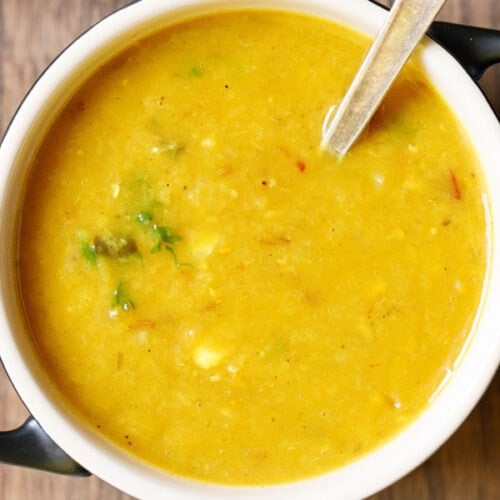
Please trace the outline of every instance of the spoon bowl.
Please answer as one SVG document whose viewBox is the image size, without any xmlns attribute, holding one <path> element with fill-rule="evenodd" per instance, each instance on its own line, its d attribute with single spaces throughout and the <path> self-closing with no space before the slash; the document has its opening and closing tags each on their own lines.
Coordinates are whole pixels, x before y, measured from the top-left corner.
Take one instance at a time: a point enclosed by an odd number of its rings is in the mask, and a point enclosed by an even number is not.
<svg viewBox="0 0 500 500">
<path fill-rule="evenodd" d="M 446 0 L 396 0 L 391 10 L 346 94 L 338 108 L 332 107 L 326 115 L 323 127 L 322 147 L 327 148 L 342 157 L 355 142 L 377 109 L 391 85 L 421 39 Z"/>
</svg>

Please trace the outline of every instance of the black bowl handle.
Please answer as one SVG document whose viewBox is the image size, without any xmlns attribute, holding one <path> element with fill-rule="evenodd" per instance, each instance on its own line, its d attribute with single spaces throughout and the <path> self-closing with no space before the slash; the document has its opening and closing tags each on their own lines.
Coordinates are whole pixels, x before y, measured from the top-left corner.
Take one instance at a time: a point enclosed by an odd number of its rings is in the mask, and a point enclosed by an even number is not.
<svg viewBox="0 0 500 500">
<path fill-rule="evenodd" d="M 442 46 L 460 63 L 473 79 L 477 81 L 488 67 L 496 63 L 500 62 L 500 30 L 477 27 L 445 22 L 435 21 L 431 25 L 427 33 L 431 38 Z M 386 10 L 390 10 L 388 6 L 382 4 L 376 0 L 368 0 L 372 3 Z"/>
<path fill-rule="evenodd" d="M 77 463 L 56 445 L 40 426 L 33 417 L 29 417 L 24 424 L 14 430 L 0 432 L 0 462 L 28 467 L 66 475 L 79 476 L 88 476 L 91 474 Z"/>
<path fill-rule="evenodd" d="M 496 63 L 500 62 L 500 31 L 498 30 L 469 26 L 444 22 L 434 22 L 428 31 L 428 35 L 444 47 L 453 56 L 454 56 L 474 80 L 478 80 L 487 68 Z"/>
</svg>

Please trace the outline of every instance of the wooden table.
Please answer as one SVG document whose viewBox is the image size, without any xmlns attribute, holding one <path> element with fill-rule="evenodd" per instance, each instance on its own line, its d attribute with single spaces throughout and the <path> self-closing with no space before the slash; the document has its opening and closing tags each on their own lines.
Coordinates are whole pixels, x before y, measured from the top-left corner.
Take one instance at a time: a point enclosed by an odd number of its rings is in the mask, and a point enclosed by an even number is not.
<svg viewBox="0 0 500 500">
<path fill-rule="evenodd" d="M 122 0 L 0 0 L 0 134 L 2 134 L 24 94 L 43 69 L 71 40 L 94 22 L 129 2 Z M 392 486 L 372 497 L 372 500 L 413 499 L 486 500 L 500 499 L 500 377 L 498 374 L 477 407 L 451 439 L 423 465 Z M 95 477 L 87 478 L 71 478 L 0 464 L 0 500 L 34 499 L 39 500 L 88 500 L 124 500 L 130 498 Z M 449 0 L 439 17 L 444 20 L 500 29 L 500 0 Z M 0 430 L 10 429 L 20 424 L 28 413 L 19 401 L 6 376 L 0 366 Z M 500 66 L 486 72 L 481 83 L 495 110 L 500 114 Z"/>
</svg>

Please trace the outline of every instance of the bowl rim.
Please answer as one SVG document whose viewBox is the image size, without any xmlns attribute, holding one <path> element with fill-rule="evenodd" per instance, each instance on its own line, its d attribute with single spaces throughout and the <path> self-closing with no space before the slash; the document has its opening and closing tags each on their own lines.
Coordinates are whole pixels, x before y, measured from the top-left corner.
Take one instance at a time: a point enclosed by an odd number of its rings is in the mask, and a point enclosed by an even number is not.
<svg viewBox="0 0 500 500">
<path fill-rule="evenodd" d="M 388 443 L 351 464 L 321 476 L 296 482 L 260 487 L 219 486 L 171 476 L 128 456 L 101 438 L 74 417 L 58 400 L 56 392 L 40 380 L 44 377 L 41 368 L 29 363 L 29 350 L 12 331 L 20 328 L 9 288 L 14 284 L 12 272 L 4 263 L 0 263 L 1 297 L 0 319 L 11 328 L 4 328 L 1 355 L 4 366 L 19 395 L 33 415 L 56 443 L 83 466 L 120 490 L 141 498 L 226 498 L 230 497 L 270 499 L 278 495 L 288 498 L 302 498 L 307 495 L 316 498 L 358 498 L 370 495 L 396 481 L 424 461 L 456 430 L 478 401 L 497 369 L 500 358 L 500 333 L 493 324 L 496 314 L 493 300 L 486 300 L 486 296 L 500 297 L 500 254 L 491 230 L 490 261 L 496 263 L 488 269 L 489 289 L 484 294 L 481 313 L 483 334 L 473 334 L 455 374 L 436 397 L 430 409 Z M 141 0 L 116 11 L 93 26 L 66 48 L 41 76 L 26 96 L 7 129 L 0 147 L 0 155 L 8 166 L 19 164 L 19 151 L 26 149 L 27 137 L 35 135 L 33 124 L 39 124 L 48 107 L 61 97 L 61 88 L 68 95 L 75 89 L 67 83 L 72 76 L 95 64 L 107 46 L 117 51 L 126 33 L 128 41 L 144 36 L 145 30 L 152 30 L 151 19 L 168 19 L 173 24 L 186 18 L 216 11 L 255 8 L 295 10 L 321 16 L 353 27 L 373 36 L 386 14 L 385 10 L 365 0 L 273 0 L 243 0 L 237 3 L 229 0 L 172 0 L 166 5 L 155 0 Z M 446 100 L 457 104 L 453 107 L 459 121 L 464 123 L 474 117 L 481 116 L 481 126 L 476 122 L 468 132 L 476 149 L 486 156 L 482 159 L 487 167 L 497 161 L 500 148 L 500 126 L 482 93 L 455 59 L 430 38 L 423 43 L 422 61 L 435 85 L 447 90 Z M 13 227 L 8 217 L 14 202 L 9 196 L 16 190 L 12 187 L 18 180 L 9 168 L 0 171 L 0 191 L 2 198 L 0 232 L 3 254 L 12 255 L 13 250 L 5 242 Z M 491 217 L 489 224 L 493 229 L 500 217 L 500 185 L 500 174 L 489 167 L 487 179 Z M 464 87 L 468 93 L 469 99 L 463 99 Z M 496 153 L 489 151 L 496 146 Z"/>
</svg>

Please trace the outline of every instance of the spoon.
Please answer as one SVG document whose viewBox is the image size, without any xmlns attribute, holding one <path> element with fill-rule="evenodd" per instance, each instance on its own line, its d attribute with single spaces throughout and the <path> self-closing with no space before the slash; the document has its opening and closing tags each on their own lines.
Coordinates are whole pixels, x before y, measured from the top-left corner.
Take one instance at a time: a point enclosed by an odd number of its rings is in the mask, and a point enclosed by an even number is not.
<svg viewBox="0 0 500 500">
<path fill-rule="evenodd" d="M 434 19 L 446 0 L 395 0 L 388 16 L 374 41 L 347 92 L 336 110 L 332 106 L 324 119 L 321 147 L 332 151 L 341 157 L 346 153 L 356 140 L 378 107 L 390 86 Z"/>
</svg>

